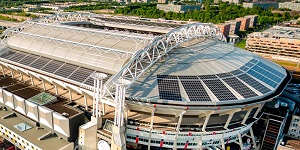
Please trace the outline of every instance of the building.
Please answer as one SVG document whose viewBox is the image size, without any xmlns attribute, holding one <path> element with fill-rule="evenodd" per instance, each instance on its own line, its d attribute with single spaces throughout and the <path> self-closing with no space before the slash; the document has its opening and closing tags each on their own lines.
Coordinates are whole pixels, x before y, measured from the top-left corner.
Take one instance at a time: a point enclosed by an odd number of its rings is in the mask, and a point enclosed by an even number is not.
<svg viewBox="0 0 300 150">
<path fill-rule="evenodd" d="M 3 35 L 0 53 L 0 62 L 2 75 L 0 85 L 1 89 L 0 102 L 2 109 L 0 113 L 0 131 L 4 138 L 10 140 L 19 148 L 27 145 L 36 149 L 48 149 L 38 144 L 48 144 L 59 143 L 56 149 L 72 149 L 73 143 L 78 143 L 78 149 L 96 149 L 96 144 L 113 150 L 129 148 L 145 149 L 154 148 L 191 149 L 220 148 L 225 149 L 226 145 L 235 142 L 243 149 L 243 137 L 249 136 L 256 147 L 252 126 L 261 117 L 260 112 L 265 103 L 278 96 L 282 91 L 291 78 L 289 73 L 282 67 L 262 58 L 257 55 L 228 44 L 221 31 L 212 24 L 199 23 L 191 24 L 171 24 L 131 19 L 124 17 L 115 17 L 92 14 L 69 13 L 50 16 L 31 21 L 27 21 L 22 24 L 22 30 L 15 28 Z M 77 133 L 79 142 L 74 142 Z M 34 128 L 27 130 L 27 124 Z M 21 132 L 19 128 L 26 131 Z"/>
<path fill-rule="evenodd" d="M 201 5 L 185 5 L 169 4 L 157 4 L 157 9 L 162 10 L 166 12 L 172 11 L 173 12 L 185 12 L 190 11 L 199 10 L 201 9 Z"/>
<path fill-rule="evenodd" d="M 167 4 L 168 2 L 168 0 L 158 0 L 158 3 Z"/>
<path fill-rule="evenodd" d="M 274 1 L 257 1 L 255 2 L 247 3 L 243 3 L 243 7 L 246 8 L 252 8 L 258 6 L 256 7 L 260 7 L 264 9 L 268 9 L 272 7 L 272 8 L 276 9 L 279 8 L 279 3 Z"/>
<path fill-rule="evenodd" d="M 300 120 L 300 117 L 296 115 L 293 115 L 291 121 L 288 131 L 288 134 L 287 135 L 294 138 L 299 139 L 300 139 L 300 122 L 299 124 Z"/>
<path fill-rule="evenodd" d="M 240 31 L 245 31 L 249 28 L 250 22 L 251 19 L 246 17 L 240 17 L 242 18 L 237 18 L 234 20 L 241 21 L 240 27 Z"/>
<path fill-rule="evenodd" d="M 250 18 L 249 27 L 255 27 L 257 23 L 258 19 L 258 15 L 249 15 L 244 17 L 249 18 Z"/>
<path fill-rule="evenodd" d="M 239 20 L 228 20 L 230 21 L 225 21 L 225 23 L 230 24 L 230 29 L 229 34 L 231 35 L 238 34 L 240 29 L 241 21 Z"/>
<path fill-rule="evenodd" d="M 298 2 L 282 2 L 284 3 L 279 3 L 279 8 L 287 8 L 292 10 L 299 11 L 300 9 L 300 3 Z"/>
<path fill-rule="evenodd" d="M 265 55 L 269 55 L 273 58 L 275 59 L 286 60 L 290 61 L 299 62 L 300 58 L 300 33 L 299 35 L 300 30 L 299 28 L 291 27 L 274 26 L 274 27 L 262 32 L 255 32 L 248 35 L 247 40 L 247 44 L 246 46 L 247 50 L 257 53 Z"/>
<path fill-rule="evenodd" d="M 230 33 L 231 28 L 231 24 L 225 23 L 221 23 L 223 24 L 216 24 L 216 27 L 220 28 L 221 33 L 226 37 L 228 37 L 228 36 Z"/>
<path fill-rule="evenodd" d="M 239 0 L 222 0 L 223 2 L 227 2 L 237 4 L 239 4 Z"/>
</svg>

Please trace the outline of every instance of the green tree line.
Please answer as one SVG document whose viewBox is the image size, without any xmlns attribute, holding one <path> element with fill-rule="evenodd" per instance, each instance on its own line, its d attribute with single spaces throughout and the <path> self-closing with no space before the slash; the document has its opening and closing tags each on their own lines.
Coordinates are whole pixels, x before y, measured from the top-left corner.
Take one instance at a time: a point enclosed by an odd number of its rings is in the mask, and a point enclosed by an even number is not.
<svg viewBox="0 0 300 150">
<path fill-rule="evenodd" d="M 157 9 L 155 5 L 132 4 L 122 8 L 120 7 L 115 10 L 115 14 L 119 14 L 128 15 L 138 16 L 150 18 L 164 18 L 168 20 L 187 20 L 192 19 L 195 21 L 203 22 L 222 23 L 226 21 L 236 19 L 234 18 L 242 17 L 248 15 L 253 15 L 257 14 L 259 17 L 258 22 L 262 24 L 270 23 L 271 24 L 291 19 L 291 15 L 287 12 L 283 14 L 275 13 L 270 12 L 273 9 L 263 9 L 259 7 L 249 8 L 245 8 L 240 5 L 230 4 L 226 3 L 222 3 L 218 6 L 212 6 L 208 3 L 204 3 L 205 9 L 202 10 L 188 11 L 184 13 L 170 12 L 166 12 Z"/>
</svg>

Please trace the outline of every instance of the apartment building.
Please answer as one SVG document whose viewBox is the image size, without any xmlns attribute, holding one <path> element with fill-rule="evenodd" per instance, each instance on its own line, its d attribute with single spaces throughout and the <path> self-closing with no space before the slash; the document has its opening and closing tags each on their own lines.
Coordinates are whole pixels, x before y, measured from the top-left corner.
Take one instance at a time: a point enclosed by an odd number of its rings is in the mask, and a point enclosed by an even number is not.
<svg viewBox="0 0 300 150">
<path fill-rule="evenodd" d="M 241 21 L 240 30 L 244 31 L 248 29 L 249 27 L 250 22 L 251 18 L 245 17 L 241 17 L 239 18 L 234 19 L 240 21 Z"/>
<path fill-rule="evenodd" d="M 298 62 L 300 59 L 300 28 L 290 27 L 274 26 L 274 27 L 263 32 L 255 32 L 251 34 L 248 35 L 246 48 L 250 51 L 266 55 L 269 55 L 276 59 L 286 60 Z"/>
<path fill-rule="evenodd" d="M 256 24 L 258 20 L 258 15 L 249 15 L 244 17 L 250 18 L 249 27 L 253 27 L 257 25 Z"/>
<path fill-rule="evenodd" d="M 216 24 L 217 27 L 221 29 L 220 30 L 225 37 L 229 37 L 228 36 L 230 32 L 230 29 L 231 25 L 227 23 L 224 23 L 220 24 Z"/>
<path fill-rule="evenodd" d="M 238 34 L 240 29 L 241 21 L 239 20 L 228 20 L 230 21 L 225 21 L 225 23 L 230 24 L 230 28 L 229 33 L 231 35 Z"/>
</svg>

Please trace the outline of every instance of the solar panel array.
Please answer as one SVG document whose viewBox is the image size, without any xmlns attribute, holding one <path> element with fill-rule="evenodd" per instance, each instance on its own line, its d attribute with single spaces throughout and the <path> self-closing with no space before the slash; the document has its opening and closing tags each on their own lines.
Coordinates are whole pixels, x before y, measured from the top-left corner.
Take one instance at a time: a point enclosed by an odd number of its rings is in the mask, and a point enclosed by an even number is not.
<svg viewBox="0 0 300 150">
<path fill-rule="evenodd" d="M 182 100 L 180 91 L 179 86 L 178 80 L 174 80 L 160 79 L 161 78 L 157 79 L 158 83 L 159 95 L 161 99 L 172 100 L 176 101 L 180 101 Z"/>
<path fill-rule="evenodd" d="M 263 94 L 270 92 L 271 90 L 262 84 L 257 81 L 247 74 L 243 74 L 238 76 L 236 76 L 240 79 L 255 89 L 259 91 Z"/>
<path fill-rule="evenodd" d="M 94 81 L 90 76 L 91 73 L 96 72 L 96 70 L 94 70 L 76 65 L 71 64 L 56 60 L 32 54 L 14 50 L 10 50 L 5 53 L 1 54 L 0 57 L 14 62 L 17 62 L 26 66 L 27 66 L 53 74 L 57 75 L 61 77 L 67 78 L 77 82 L 86 84 L 92 86 L 94 85 Z M 104 82 L 110 78 L 111 74 L 106 73 L 108 76 Z"/>
<path fill-rule="evenodd" d="M 203 86 L 200 80 L 194 80 L 196 81 L 190 80 L 181 80 L 181 82 L 191 102 L 192 101 L 209 101 L 210 99 L 209 95 L 208 95 Z"/>
<path fill-rule="evenodd" d="M 203 80 L 203 81 L 205 84 L 220 101 L 229 100 L 237 100 L 237 96 L 236 98 L 231 91 L 221 82 L 222 81 L 218 79 L 216 80 Z"/>
<path fill-rule="evenodd" d="M 190 101 L 211 101 L 211 98 L 208 93 L 211 93 L 207 90 L 209 89 L 214 96 L 216 96 L 219 101 L 232 100 L 236 100 L 238 99 L 226 85 L 222 81 L 222 80 L 228 85 L 235 91 L 240 94 L 244 98 L 248 98 L 260 96 L 249 87 L 252 87 L 264 95 L 272 90 L 266 86 L 258 81 L 259 80 L 274 88 L 282 81 L 285 76 L 284 74 L 255 59 L 253 59 L 238 69 L 231 72 L 212 75 L 186 76 L 159 75 L 157 75 L 158 81 L 158 86 L 160 94 L 161 99 L 173 100 L 174 96 L 177 101 L 180 94 L 180 88 L 174 86 L 179 86 L 178 82 L 182 83 L 183 88 L 187 95 Z M 166 94 L 166 90 L 167 92 L 175 94 L 170 96 L 171 95 Z M 208 89 L 205 89 L 206 86 Z M 166 83 L 171 82 L 168 84 Z M 176 82 L 176 84 L 173 83 Z"/>
<path fill-rule="evenodd" d="M 258 96 L 257 94 L 244 84 L 241 81 L 234 77 L 230 78 L 226 78 L 222 80 L 225 82 L 236 91 L 242 96 L 245 98 L 248 98 Z"/>
</svg>

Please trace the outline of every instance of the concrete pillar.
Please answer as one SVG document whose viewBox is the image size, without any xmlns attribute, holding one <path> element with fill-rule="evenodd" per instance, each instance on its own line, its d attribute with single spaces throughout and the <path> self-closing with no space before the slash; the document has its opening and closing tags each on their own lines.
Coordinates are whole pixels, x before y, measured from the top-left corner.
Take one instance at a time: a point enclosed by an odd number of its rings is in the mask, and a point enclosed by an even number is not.
<svg viewBox="0 0 300 150">
<path fill-rule="evenodd" d="M 85 109 L 86 110 L 88 110 L 87 97 L 84 93 L 83 95 L 84 97 Z"/>
<path fill-rule="evenodd" d="M 253 118 L 257 118 L 258 113 L 260 112 L 263 107 L 265 103 L 262 103 L 260 106 L 260 108 L 259 106 L 255 113 L 253 117 Z"/>
<path fill-rule="evenodd" d="M 69 88 L 69 93 L 68 91 L 69 94 L 69 98 L 71 102 L 72 100 L 72 93 L 70 89 Z"/>
<path fill-rule="evenodd" d="M 1 67 L 2 73 L 4 77 L 6 76 L 5 71 L 3 66 L 1 64 Z"/>
<path fill-rule="evenodd" d="M 58 95 L 58 88 L 56 84 L 53 84 L 55 89 L 55 94 Z"/>
<path fill-rule="evenodd" d="M 204 123 L 202 127 L 202 131 L 206 132 L 205 131 L 205 129 L 209 120 L 210 116 L 214 113 L 216 112 L 214 111 L 208 111 L 210 112 L 203 113 L 197 116 L 200 118 L 205 117 L 205 119 Z"/>
<path fill-rule="evenodd" d="M 222 143 L 221 147 L 222 145 L 222 150 L 225 150 L 225 144 L 224 139 L 224 135 L 223 133 L 221 140 L 221 145 Z"/>
<path fill-rule="evenodd" d="M 252 110 L 253 109 L 249 109 L 245 115 L 243 119 L 241 124 L 245 124 L 245 123 L 247 120 Z"/>
<path fill-rule="evenodd" d="M 240 133 L 238 133 L 239 142 L 240 148 L 242 150 L 243 148 L 243 146 L 242 137 Z"/>
<path fill-rule="evenodd" d="M 201 150 L 202 150 L 202 135 L 203 137 L 202 133 L 198 143 L 198 149 Z"/>
<path fill-rule="evenodd" d="M 253 144 L 253 147 L 256 148 L 257 146 L 255 140 L 253 130 L 251 126 L 250 131 L 250 133 Z"/>
<path fill-rule="evenodd" d="M 230 113 L 226 122 L 224 126 L 225 129 L 227 129 L 230 122 L 234 114 L 235 113 Z"/>
<path fill-rule="evenodd" d="M 30 76 L 31 82 L 34 87 L 34 80 L 32 76 Z"/>
<path fill-rule="evenodd" d="M 44 91 L 46 91 L 46 88 L 44 80 L 42 80 L 43 88 Z"/>
<path fill-rule="evenodd" d="M 176 131 L 175 137 L 173 145 L 173 150 L 177 150 L 177 141 L 178 135 L 180 128 L 183 116 L 186 112 L 186 110 L 184 111 L 180 114 L 177 126 Z"/>
<path fill-rule="evenodd" d="M 156 105 L 154 105 L 152 109 L 151 116 L 150 128 L 148 140 L 148 150 L 150 150 L 151 138 L 153 127 L 154 117 L 155 113 L 154 115 L 156 109 Z"/>
</svg>

